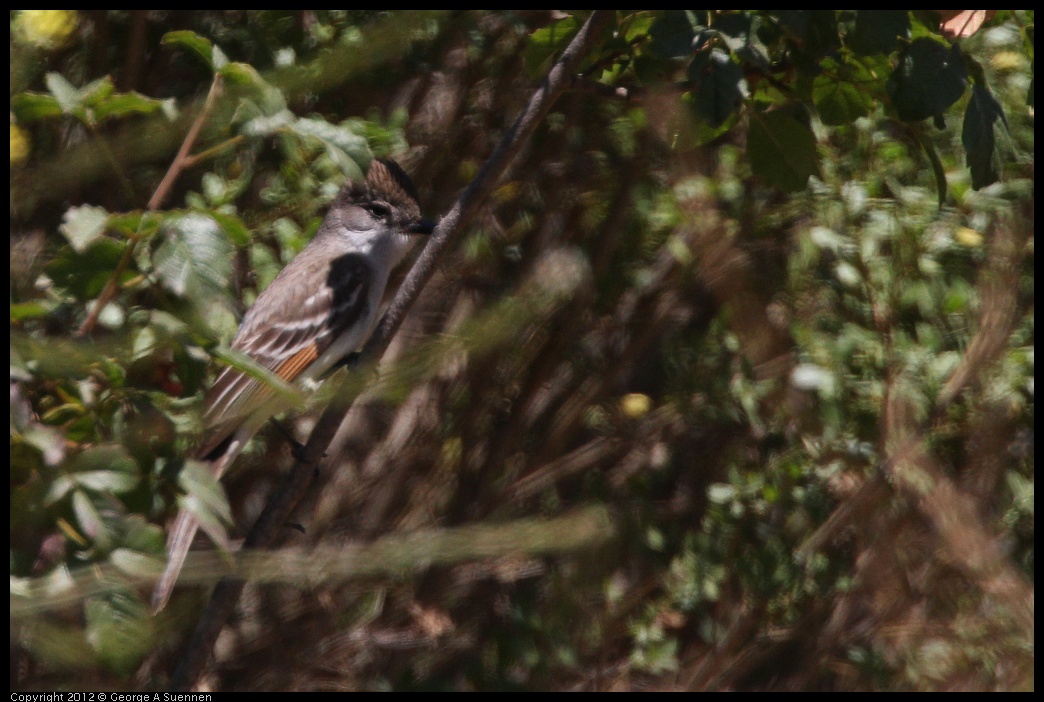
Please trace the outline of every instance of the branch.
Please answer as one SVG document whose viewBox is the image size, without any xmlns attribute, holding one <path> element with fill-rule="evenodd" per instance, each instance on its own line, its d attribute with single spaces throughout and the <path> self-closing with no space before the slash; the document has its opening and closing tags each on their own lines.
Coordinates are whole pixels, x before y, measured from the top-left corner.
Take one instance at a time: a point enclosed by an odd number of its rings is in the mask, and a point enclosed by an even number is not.
<svg viewBox="0 0 1044 702">
<path fill-rule="evenodd" d="M 190 128 L 174 160 L 146 206 L 146 211 L 154 211 L 158 209 L 169 193 L 176 179 L 189 164 L 189 153 L 196 141 L 203 125 L 210 114 L 220 93 L 221 81 L 220 74 L 215 74 L 208 95 L 202 108 Z M 116 294 L 119 280 L 123 272 L 130 264 L 134 250 L 140 238 L 136 233 L 129 240 L 120 259 L 87 317 L 77 331 L 76 336 L 85 336 L 92 331 L 103 309 Z"/>
<path fill-rule="evenodd" d="M 362 352 L 363 359 L 377 359 L 383 354 L 409 309 L 432 274 L 440 258 L 491 193 L 499 178 L 533 133 L 554 102 L 568 86 L 583 56 L 612 19 L 613 12 L 595 10 L 529 100 L 526 107 L 473 180 L 439 224 L 418 260 L 402 284 L 387 312 Z M 275 491 L 244 543 L 245 549 L 266 547 L 273 542 L 295 506 L 307 490 L 328 447 L 354 400 L 354 393 L 341 393 L 321 416 L 300 456 L 281 486 Z M 174 674 L 170 687 L 177 690 L 189 690 L 198 678 L 226 621 L 236 604 L 244 586 L 244 581 L 226 579 L 219 582 Z"/>
</svg>

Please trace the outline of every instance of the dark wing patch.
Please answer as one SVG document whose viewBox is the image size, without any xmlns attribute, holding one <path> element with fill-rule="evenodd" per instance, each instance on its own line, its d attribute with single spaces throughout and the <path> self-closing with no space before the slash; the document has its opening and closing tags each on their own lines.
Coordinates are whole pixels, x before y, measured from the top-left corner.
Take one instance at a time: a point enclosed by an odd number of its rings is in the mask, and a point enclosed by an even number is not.
<svg viewBox="0 0 1044 702">
<path fill-rule="evenodd" d="M 232 344 L 232 348 L 247 354 L 259 364 L 291 383 L 338 338 L 355 323 L 370 321 L 369 294 L 372 283 L 372 272 L 363 256 L 355 253 L 343 255 L 329 262 L 317 261 L 315 255 L 306 257 L 307 249 L 285 269 L 262 294 L 248 312 Z M 204 422 L 205 436 L 197 455 L 211 454 L 272 392 L 263 382 L 229 366 L 222 371 L 205 397 Z M 276 299 L 266 293 L 277 288 L 283 299 Z M 317 289 L 318 281 L 326 283 Z"/>
</svg>

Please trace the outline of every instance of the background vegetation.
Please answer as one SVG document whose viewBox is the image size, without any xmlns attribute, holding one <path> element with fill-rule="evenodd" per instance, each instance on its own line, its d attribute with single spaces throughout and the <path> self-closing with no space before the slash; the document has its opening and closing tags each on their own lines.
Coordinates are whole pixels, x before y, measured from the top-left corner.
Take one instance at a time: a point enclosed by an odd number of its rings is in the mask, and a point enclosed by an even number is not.
<svg viewBox="0 0 1044 702">
<path fill-rule="evenodd" d="M 1031 689 L 1033 685 L 1033 12 L 624 12 L 595 18 L 596 35 L 576 77 L 443 260 L 382 362 L 382 383 L 365 391 L 342 426 L 278 556 L 263 560 L 197 685 L 209 690 L 500 689 Z M 468 185 L 588 15 L 577 13 L 24 11 L 11 13 L 11 662 L 13 690 L 166 688 L 207 592 L 186 586 L 159 618 L 147 613 L 148 580 L 163 552 L 164 524 L 181 500 L 242 535 L 293 458 L 280 433 L 265 431 L 222 486 L 183 461 L 199 428 L 200 395 L 220 363 L 238 363 L 226 346 L 244 309 L 313 235 L 334 192 L 377 156 L 394 156 L 413 174 L 428 216 L 443 214 Z M 212 583 L 225 561 L 202 554 L 190 564 L 185 580 Z M 306 438 L 322 397 L 289 424 Z"/>
</svg>

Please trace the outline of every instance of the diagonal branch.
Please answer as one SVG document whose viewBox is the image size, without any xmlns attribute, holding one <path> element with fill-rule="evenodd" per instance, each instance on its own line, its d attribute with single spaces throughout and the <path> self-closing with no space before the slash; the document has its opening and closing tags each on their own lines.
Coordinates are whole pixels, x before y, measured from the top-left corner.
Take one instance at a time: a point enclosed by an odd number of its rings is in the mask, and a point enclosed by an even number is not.
<svg viewBox="0 0 1044 702">
<path fill-rule="evenodd" d="M 186 135 L 176 156 L 165 175 L 148 202 L 145 209 L 150 212 L 159 209 L 178 177 L 189 165 L 190 160 L 189 153 L 194 145 L 205 122 L 214 108 L 217 98 L 221 91 L 222 83 L 220 74 L 215 74 L 205 102 Z M 130 264 L 135 249 L 140 239 L 140 234 L 135 234 L 128 242 L 120 259 L 98 297 L 91 311 L 75 334 L 82 337 L 92 332 L 103 309 L 115 296 L 118 290 L 118 282 L 123 272 Z"/>
<path fill-rule="evenodd" d="M 434 272 L 439 259 L 491 193 L 499 178 L 530 137 L 558 97 L 569 86 L 583 56 L 612 20 L 613 13 L 609 11 L 594 11 L 551 69 L 541 85 L 532 95 L 523 111 L 476 176 L 439 224 L 425 248 L 398 291 L 391 305 L 362 353 L 364 359 L 376 360 L 383 354 L 412 304 Z M 343 392 L 344 387 L 355 384 L 349 379 L 338 396 L 321 416 L 301 454 L 285 480 L 274 493 L 244 543 L 244 549 L 263 548 L 271 544 L 297 503 L 306 492 L 316 473 L 315 469 L 355 399 L 355 392 Z M 171 682 L 172 689 L 187 690 L 193 686 L 210 655 L 217 637 L 238 600 L 244 585 L 242 581 L 226 579 L 218 583 L 179 664 Z"/>
</svg>

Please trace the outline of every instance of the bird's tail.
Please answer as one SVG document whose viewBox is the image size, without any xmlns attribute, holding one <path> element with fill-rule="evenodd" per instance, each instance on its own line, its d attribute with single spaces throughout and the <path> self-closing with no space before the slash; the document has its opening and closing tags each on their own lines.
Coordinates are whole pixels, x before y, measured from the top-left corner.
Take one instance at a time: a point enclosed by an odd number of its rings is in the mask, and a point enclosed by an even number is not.
<svg viewBox="0 0 1044 702">
<path fill-rule="evenodd" d="M 178 515 L 169 532 L 167 543 L 167 565 L 161 577 L 157 582 L 153 592 L 152 601 L 152 607 L 153 613 L 157 613 L 165 607 L 168 602 L 181 571 L 195 536 L 199 528 L 199 521 L 187 510 L 182 510 Z"/>
<path fill-rule="evenodd" d="M 195 516 L 186 509 L 181 509 L 169 531 L 166 545 L 167 563 L 165 570 L 155 585 L 152 598 L 152 609 L 154 615 L 164 608 L 169 600 L 200 525 Z M 233 435 L 232 440 L 225 448 L 223 454 L 208 462 L 215 476 L 218 480 L 239 454 L 247 441 L 258 429 L 260 422 L 252 422 L 242 427 Z M 227 540 L 216 540 L 220 549 L 230 550 Z"/>
</svg>

